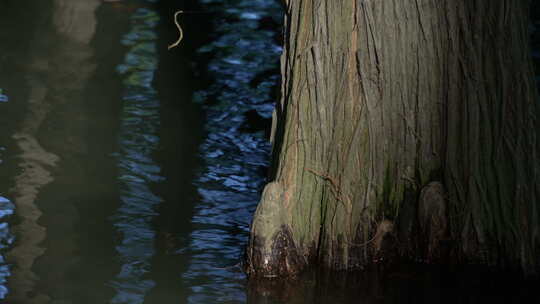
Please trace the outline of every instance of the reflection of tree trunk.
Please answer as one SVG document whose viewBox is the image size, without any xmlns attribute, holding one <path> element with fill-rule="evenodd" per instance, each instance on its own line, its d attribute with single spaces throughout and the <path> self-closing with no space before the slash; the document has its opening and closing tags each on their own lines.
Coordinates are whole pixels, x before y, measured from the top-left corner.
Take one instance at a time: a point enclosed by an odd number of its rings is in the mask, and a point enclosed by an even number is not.
<svg viewBox="0 0 540 304">
<path fill-rule="evenodd" d="M 47 300 L 47 296 L 39 295 L 31 301 L 25 297 L 33 290 L 37 277 L 31 270 L 34 260 L 43 253 L 44 249 L 39 246 L 45 237 L 46 228 L 39 225 L 37 221 L 42 214 L 36 203 L 36 199 L 39 193 L 38 189 L 54 180 L 47 168 L 54 166 L 59 157 L 44 150 L 35 138 L 35 132 L 42 122 L 48 107 L 43 103 L 47 90 L 42 84 L 31 84 L 31 90 L 29 104 L 31 105 L 30 114 L 23 122 L 23 128 L 14 137 L 21 151 L 21 165 L 22 172 L 15 179 L 15 185 L 13 190 L 17 214 L 21 221 L 13 230 L 17 238 L 16 245 L 9 253 L 8 259 L 16 264 L 10 279 L 10 283 L 13 288 L 11 298 L 22 303 L 42 303 Z"/>
<path fill-rule="evenodd" d="M 10 281 L 11 292 L 9 296 L 10 303 L 44 303 L 49 301 L 48 296 L 40 294 L 32 295 L 38 278 L 32 269 L 36 259 L 43 254 L 44 250 L 40 245 L 45 238 L 48 229 L 38 223 L 41 213 L 38 202 L 41 188 L 55 180 L 50 170 L 60 161 L 58 156 L 49 152 L 41 145 L 38 134 L 44 131 L 50 113 L 60 104 L 69 103 L 82 89 L 94 70 L 94 66 L 90 59 L 93 51 L 88 45 L 94 34 L 96 22 L 94 12 L 99 4 L 99 0 L 56 0 L 54 4 L 54 21 L 56 34 L 39 28 L 36 33 L 33 54 L 27 72 L 29 76 L 29 96 L 27 113 L 18 132 L 13 136 L 21 152 L 20 161 L 21 172 L 15 179 L 13 193 L 17 215 L 22 221 L 13 227 L 16 238 L 15 247 L 8 253 L 8 260 L 14 264 Z"/>
<path fill-rule="evenodd" d="M 460 1 L 448 0 L 388 1 L 329 1 L 300 0 L 287 2 L 285 49 L 282 62 L 283 85 L 274 145 L 274 181 L 266 187 L 254 218 L 248 256 L 252 272 L 272 276 L 293 272 L 316 260 L 330 268 L 347 269 L 370 263 L 378 248 L 370 240 L 384 219 L 396 220 L 398 233 L 405 236 L 415 235 L 403 232 L 414 220 L 413 216 L 403 219 L 405 212 L 414 215 L 420 202 L 423 216 L 435 217 L 445 214 L 449 219 L 419 219 L 447 231 L 427 231 L 427 236 L 435 239 L 450 235 L 461 257 L 485 263 L 505 263 L 531 270 L 538 265 L 540 243 L 537 118 L 538 104 L 531 69 L 528 41 L 527 1 L 480 0 Z M 427 200 L 417 202 L 420 192 Z M 405 247 L 413 244 L 403 237 Z M 411 246 L 408 250 L 422 256 Z M 436 246 L 427 246 L 432 253 Z"/>
<path fill-rule="evenodd" d="M 91 40 L 93 38 L 96 27 L 96 23 L 95 12 L 100 2 L 99 0 L 54 0 L 54 23 L 57 33 L 64 35 L 70 38 L 70 40 L 79 42 L 87 45 Z"/>
</svg>

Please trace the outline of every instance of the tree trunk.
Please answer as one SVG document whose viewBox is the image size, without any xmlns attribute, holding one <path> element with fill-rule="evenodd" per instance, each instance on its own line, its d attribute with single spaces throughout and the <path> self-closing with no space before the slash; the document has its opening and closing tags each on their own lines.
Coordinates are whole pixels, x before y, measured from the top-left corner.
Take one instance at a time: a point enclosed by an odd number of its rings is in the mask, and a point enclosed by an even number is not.
<svg viewBox="0 0 540 304">
<path fill-rule="evenodd" d="M 294 274 L 310 264 L 318 263 L 333 269 L 350 269 L 373 263 L 388 243 L 402 254 L 433 260 L 439 258 L 443 240 L 456 245 L 454 252 L 466 262 L 515 266 L 531 271 L 538 267 L 540 244 L 538 193 L 537 93 L 534 83 L 528 40 L 528 0 L 377 0 L 324 1 L 320 0 L 286 0 L 284 52 L 282 56 L 282 99 L 277 106 L 273 131 L 273 156 L 272 181 L 266 187 L 254 218 L 247 255 L 247 270 L 251 275 L 278 276 Z"/>
</svg>

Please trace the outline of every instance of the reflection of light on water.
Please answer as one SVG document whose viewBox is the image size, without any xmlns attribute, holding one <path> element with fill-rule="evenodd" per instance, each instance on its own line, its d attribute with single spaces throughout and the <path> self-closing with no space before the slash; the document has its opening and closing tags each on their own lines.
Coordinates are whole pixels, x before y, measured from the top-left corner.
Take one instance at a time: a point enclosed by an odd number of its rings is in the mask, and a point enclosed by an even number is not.
<svg viewBox="0 0 540 304">
<path fill-rule="evenodd" d="M 7 102 L 9 99 L 7 95 L 3 94 L 3 91 L 0 87 L 0 102 Z"/>
<path fill-rule="evenodd" d="M 249 231 L 249 225 L 264 180 L 261 173 L 267 165 L 269 154 L 269 143 L 262 132 L 243 132 L 242 128 L 246 122 L 245 114 L 253 111 L 266 118 L 271 117 L 273 102 L 270 96 L 277 83 L 277 75 L 267 71 L 277 69 L 280 49 L 273 40 L 275 28 L 269 30 L 259 29 L 261 20 L 276 18 L 279 24 L 281 11 L 278 3 L 274 1 L 248 0 L 204 0 L 205 3 L 220 4 L 213 7 L 227 22 L 218 19 L 216 24 L 218 35 L 212 42 L 199 49 L 199 53 L 210 53 L 213 59 L 208 68 L 214 82 L 209 88 L 196 93 L 193 100 L 205 106 L 207 116 L 205 127 L 209 134 L 198 151 L 205 162 L 204 170 L 195 181 L 201 200 L 197 205 L 192 219 L 193 229 L 189 251 L 191 258 L 188 270 L 182 275 L 191 288 L 188 303 L 234 303 L 246 301 L 244 277 L 238 266 Z M 264 73 L 266 75 L 262 81 L 257 81 L 257 76 Z"/>
<path fill-rule="evenodd" d="M 10 271 L 9 266 L 6 262 L 4 254 L 5 252 L 13 242 L 14 238 L 10 231 L 9 225 L 7 221 L 10 216 L 14 214 L 15 209 L 15 205 L 7 198 L 1 195 L 0 191 L 0 300 L 5 299 L 8 293 L 8 290 L 6 286 L 8 278 L 10 275 Z M 6 102 L 9 100 L 7 96 L 3 94 L 3 90 L 0 88 L 0 102 Z M 1 157 L 6 148 L 0 146 L 0 164 L 4 163 Z"/>
<path fill-rule="evenodd" d="M 143 303 L 145 295 L 156 283 L 143 277 L 150 269 L 150 260 L 154 253 L 154 242 L 155 234 L 150 223 L 156 215 L 155 208 L 162 200 L 150 190 L 151 184 L 161 181 L 160 168 L 150 157 L 158 144 L 157 129 L 159 125 L 159 102 L 156 91 L 151 85 L 157 65 L 156 36 L 153 30 L 159 19 L 158 15 L 152 10 L 141 8 L 132 16 L 131 32 L 127 33 L 121 42 L 129 48 L 123 64 L 117 66 L 117 71 L 124 75 L 124 84 L 125 88 L 121 121 L 120 141 L 120 150 L 117 155 L 119 171 L 119 180 L 121 192 L 121 203 L 116 213 L 112 218 L 113 224 L 122 237 L 116 248 L 122 266 L 120 272 L 110 284 L 115 288 L 117 293 L 111 303 L 127 303 L 132 304 Z"/>
<path fill-rule="evenodd" d="M 13 215 L 15 207 L 12 202 L 8 199 L 0 195 L 0 252 L 4 252 L 9 246 L 13 241 L 13 237 L 10 232 L 8 223 L 6 221 L 8 216 Z M 5 285 L 10 274 L 10 271 L 3 254 L 0 254 L 0 299 L 4 299 L 7 295 L 8 291 Z M 2 149 L 0 146 L 0 150 Z"/>
</svg>

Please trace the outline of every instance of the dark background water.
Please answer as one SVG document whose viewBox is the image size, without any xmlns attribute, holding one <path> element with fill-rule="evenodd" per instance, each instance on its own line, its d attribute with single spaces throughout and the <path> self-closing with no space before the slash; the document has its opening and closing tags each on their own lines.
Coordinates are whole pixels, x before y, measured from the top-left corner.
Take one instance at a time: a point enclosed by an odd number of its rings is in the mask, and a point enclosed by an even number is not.
<svg viewBox="0 0 540 304">
<path fill-rule="evenodd" d="M 536 78 L 538 87 L 540 87 L 540 3 L 537 1 L 531 1 L 531 24 L 530 28 L 531 32 L 531 40 L 532 56 L 535 67 Z"/>
<path fill-rule="evenodd" d="M 210 303 L 246 302 L 245 279 L 238 265 L 248 234 L 249 222 L 263 184 L 269 148 L 265 133 L 276 94 L 278 58 L 281 48 L 275 43 L 281 19 L 279 3 L 272 1 L 126 1 L 106 3 L 96 0 L 52 0 L 48 1 L 5 1 L 0 4 L 1 25 L 0 126 L 1 152 L 0 247 L 3 253 L 0 263 L 0 297 L 9 303 Z M 180 8 L 190 12 L 180 16 L 185 36 L 180 46 L 170 51 L 166 48 L 178 35 L 172 19 L 174 11 Z"/>
<path fill-rule="evenodd" d="M 0 3 L 0 189 L 0 299 L 6 303 L 353 303 L 429 303 L 477 303 L 486 299 L 496 303 L 521 302 L 531 297 L 532 283 L 516 280 L 509 282 L 482 271 L 437 269 L 405 266 L 388 273 L 334 274 L 307 273 L 298 282 L 247 282 L 239 266 L 252 215 L 265 180 L 269 156 L 268 131 L 273 104 L 278 97 L 280 41 L 283 12 L 279 0 L 214 0 L 158 1 L 130 0 L 106 3 L 100 0 L 5 0 Z M 540 36 L 539 9 L 535 7 L 535 21 L 531 26 L 533 58 L 540 72 Z M 171 18 L 178 8 L 187 12 L 180 16 L 185 38 L 177 48 L 167 52 L 167 45 L 175 41 L 178 34 Z"/>
</svg>

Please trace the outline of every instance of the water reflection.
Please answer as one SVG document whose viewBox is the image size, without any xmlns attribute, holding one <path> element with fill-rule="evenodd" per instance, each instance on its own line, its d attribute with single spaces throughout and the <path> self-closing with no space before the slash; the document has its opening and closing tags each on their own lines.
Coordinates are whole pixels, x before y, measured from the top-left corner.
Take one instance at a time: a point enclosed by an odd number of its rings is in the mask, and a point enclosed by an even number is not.
<svg viewBox="0 0 540 304">
<path fill-rule="evenodd" d="M 13 215 L 15 207 L 13 203 L 7 198 L 0 194 L 0 300 L 5 299 L 8 293 L 8 290 L 6 286 L 7 280 L 10 275 L 10 271 L 9 266 L 6 262 L 5 257 L 5 252 L 13 242 L 13 236 L 11 232 L 8 222 L 9 217 Z M 0 164 L 2 164 L 2 155 L 6 148 L 0 146 Z"/>
<path fill-rule="evenodd" d="M 145 278 L 151 267 L 151 259 L 155 252 L 154 247 L 155 233 L 152 226 L 152 219 L 157 216 L 156 207 L 163 200 L 151 190 L 151 185 L 164 180 L 160 173 L 161 167 L 151 158 L 159 143 L 157 132 L 159 125 L 159 112 L 160 102 L 152 83 L 157 66 L 156 37 L 154 30 L 159 18 L 155 11 L 145 8 L 140 8 L 131 16 L 131 30 L 122 38 L 122 43 L 128 47 L 124 62 L 116 68 L 124 76 L 124 96 L 122 101 L 121 126 L 119 138 L 120 150 L 117 156 L 119 170 L 120 196 L 121 203 L 116 213 L 111 219 L 115 228 L 121 234 L 121 239 L 116 247 L 121 265 L 121 271 L 110 284 L 115 288 L 117 293 L 111 303 L 125 303 L 134 304 L 143 303 L 146 293 L 155 286 L 155 281 Z"/>
<path fill-rule="evenodd" d="M 3 94 L 3 90 L 1 88 L 0 90 L 0 102 L 7 102 L 9 99 L 7 95 Z"/>
<path fill-rule="evenodd" d="M 15 184 L 11 192 L 17 209 L 17 217 L 21 220 L 13 229 L 17 239 L 16 246 L 9 251 L 8 260 L 14 264 L 13 273 L 9 281 L 11 287 L 10 302 L 27 303 L 46 303 L 51 298 L 45 293 L 36 292 L 36 288 L 40 277 L 34 269 L 36 261 L 46 251 L 42 244 L 47 236 L 47 228 L 38 221 L 42 215 L 42 209 L 39 205 L 39 198 L 44 188 L 55 180 L 52 170 L 57 167 L 61 159 L 58 155 L 45 146 L 41 134 L 45 129 L 50 128 L 49 120 L 52 113 L 63 107 L 79 94 L 94 71 L 95 66 L 91 59 L 93 51 L 89 43 L 95 31 L 95 11 L 101 1 L 95 0 L 85 1 L 81 0 L 75 1 L 55 0 L 53 12 L 54 26 L 38 28 L 34 37 L 30 37 L 36 48 L 27 59 L 29 63 L 26 68 L 28 91 L 28 105 L 27 112 L 19 128 L 13 137 L 20 152 L 18 156 L 20 172 L 14 179 Z M 61 40 L 63 43 L 53 46 L 48 42 Z"/>
<path fill-rule="evenodd" d="M 246 121 L 249 115 L 255 115 L 259 123 L 270 117 L 274 102 L 272 94 L 278 80 L 277 69 L 280 50 L 274 39 L 281 20 L 281 9 L 276 1 L 206 1 L 205 9 L 214 11 L 218 17 L 215 23 L 216 33 L 212 42 L 199 49 L 201 55 L 213 54 L 208 67 L 209 73 L 214 82 L 207 88 L 196 93 L 195 100 L 203 105 L 207 113 L 205 128 L 208 134 L 200 149 L 200 154 L 205 162 L 205 167 L 195 182 L 202 200 L 195 206 L 195 214 L 192 219 L 193 229 L 188 253 L 191 257 L 188 270 L 182 275 L 191 287 L 188 303 L 205 303 L 246 302 L 245 279 L 239 264 L 243 248 L 247 239 L 251 217 L 256 205 L 264 179 L 264 172 L 268 162 L 269 145 L 264 126 L 252 129 L 246 128 Z M 264 27 L 269 22 L 276 27 Z"/>
</svg>

